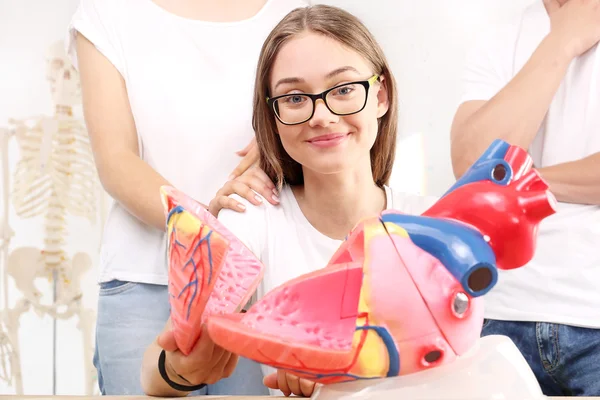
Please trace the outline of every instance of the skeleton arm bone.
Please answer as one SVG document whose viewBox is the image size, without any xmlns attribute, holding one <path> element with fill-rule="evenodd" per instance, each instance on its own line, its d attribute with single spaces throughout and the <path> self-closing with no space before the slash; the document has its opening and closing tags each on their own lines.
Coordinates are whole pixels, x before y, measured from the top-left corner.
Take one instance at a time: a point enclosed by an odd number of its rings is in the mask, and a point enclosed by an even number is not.
<svg viewBox="0 0 600 400">
<path fill-rule="evenodd" d="M 165 218 L 160 196 L 160 186 L 171 184 L 139 157 L 137 134 L 123 79 L 116 69 L 95 47 L 88 39 L 79 34 L 77 38 L 77 53 L 82 90 L 84 114 L 90 138 L 91 145 L 100 179 L 105 191 L 136 217 L 143 222 L 158 229 L 164 230 Z"/>
</svg>

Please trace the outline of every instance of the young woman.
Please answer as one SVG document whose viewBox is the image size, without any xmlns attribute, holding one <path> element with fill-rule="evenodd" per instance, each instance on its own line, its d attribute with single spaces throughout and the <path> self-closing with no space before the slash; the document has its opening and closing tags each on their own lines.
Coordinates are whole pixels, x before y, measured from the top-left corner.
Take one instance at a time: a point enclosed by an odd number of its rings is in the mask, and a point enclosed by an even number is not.
<svg viewBox="0 0 600 400">
<path fill-rule="evenodd" d="M 269 35 L 260 54 L 255 85 L 253 123 L 260 155 L 261 168 L 280 189 L 280 203 L 254 205 L 238 196 L 232 196 L 246 208 L 242 214 L 228 209 L 220 212 L 219 219 L 251 249 L 267 268 L 259 292 L 260 296 L 279 285 L 302 274 L 324 267 L 351 229 L 363 218 L 377 214 L 386 209 L 396 209 L 407 213 L 420 214 L 436 200 L 397 192 L 387 186 L 393 167 L 397 132 L 397 97 L 394 79 L 382 50 L 362 23 L 347 12 L 328 6 L 313 6 L 293 11 L 285 17 Z M 176 351 L 167 352 L 167 360 L 172 378 L 195 384 L 201 383 L 199 371 L 234 368 L 216 360 L 231 360 L 222 350 L 216 352 L 207 335 L 203 335 L 193 352 L 186 357 Z M 172 390 L 159 377 L 156 366 L 161 344 L 165 350 L 173 350 L 168 326 L 157 342 L 148 349 L 143 373 L 148 394 L 183 394 Z M 266 376 L 264 384 L 283 393 L 310 396 L 314 385 L 283 373 Z M 213 203 L 235 206 L 220 195 Z M 233 180 L 224 187 L 226 193 L 237 183 Z M 212 358 L 206 347 L 217 354 Z"/>
<path fill-rule="evenodd" d="M 162 329 L 169 316 L 164 226 L 165 218 L 159 192 L 160 185 L 170 184 L 188 193 L 200 202 L 207 203 L 240 161 L 236 151 L 244 148 L 254 139 L 250 124 L 253 78 L 260 48 L 271 29 L 290 11 L 306 4 L 301 0 L 129 0 L 81 0 L 70 27 L 70 50 L 78 65 L 81 77 L 85 117 L 100 178 L 105 189 L 115 200 L 106 224 L 99 266 L 100 295 L 98 305 L 95 364 L 101 393 L 111 395 L 143 394 L 140 382 L 140 367 L 145 349 Z M 207 389 L 213 394 L 260 394 L 265 391 L 263 385 L 248 386 L 254 368 L 260 376 L 260 370 L 255 363 L 242 362 L 233 377 Z M 267 182 L 262 187 L 264 197 L 276 204 L 270 195 L 273 185 Z M 240 169 L 244 169 L 257 151 L 250 148 Z"/>
</svg>

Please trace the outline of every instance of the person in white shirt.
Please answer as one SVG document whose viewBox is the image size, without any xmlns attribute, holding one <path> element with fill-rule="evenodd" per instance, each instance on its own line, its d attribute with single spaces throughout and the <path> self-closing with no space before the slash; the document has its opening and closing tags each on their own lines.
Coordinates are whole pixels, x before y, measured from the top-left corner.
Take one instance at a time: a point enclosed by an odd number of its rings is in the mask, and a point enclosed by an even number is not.
<svg viewBox="0 0 600 400">
<path fill-rule="evenodd" d="M 509 336 L 528 360 L 546 395 L 577 395 L 600 396 L 600 226 L 600 47 L 600 0 L 536 0 L 513 22 L 481 40 L 467 60 L 462 103 L 456 113 L 451 135 L 453 169 L 458 178 L 496 137 L 529 150 L 536 167 L 559 202 L 559 212 L 541 222 L 535 256 L 525 268 L 500 274 L 497 286 L 486 298 L 486 318 L 482 335 L 499 334 Z"/>
<path fill-rule="evenodd" d="M 169 315 L 165 237 L 165 217 L 159 189 L 163 185 L 173 185 L 206 205 L 231 173 L 239 174 L 257 158 L 251 123 L 252 91 L 256 64 L 261 45 L 273 27 L 290 11 L 306 5 L 302 0 L 184 0 L 175 2 L 164 0 L 81 0 L 69 26 L 68 49 L 80 72 L 85 117 L 100 178 L 105 189 L 115 200 L 106 222 L 99 264 L 99 292 L 95 363 L 101 393 L 111 395 L 143 394 L 140 382 L 140 368 L 145 349 L 161 331 Z M 201 393 L 218 394 L 266 394 L 257 363 L 240 361 L 234 376 L 209 386 Z M 267 201 L 277 202 L 269 196 L 275 185 L 266 183 L 261 190 Z M 239 165 L 239 154 L 247 154 Z"/>
<path fill-rule="evenodd" d="M 361 219 L 392 209 L 419 215 L 435 202 L 435 198 L 397 192 L 387 186 L 394 162 L 397 131 L 397 98 L 395 81 L 385 56 L 373 37 L 360 21 L 345 11 L 327 6 L 312 6 L 294 11 L 284 18 L 266 40 L 259 58 L 254 97 L 253 124 L 260 154 L 260 167 L 280 190 L 280 203 L 276 205 L 265 202 L 255 205 L 237 195 L 232 195 L 235 201 L 244 204 L 244 213 L 223 208 L 217 217 L 265 264 L 265 274 L 257 293 L 258 297 L 292 278 L 324 267 L 350 231 Z M 172 334 L 168 324 L 163 333 L 147 351 L 143 375 L 147 395 L 184 395 L 167 386 L 158 373 L 157 361 L 164 347 L 170 379 L 182 385 L 197 385 L 216 362 L 209 354 L 215 346 L 205 334 L 188 357 L 172 349 Z M 264 367 L 266 385 L 276 394 L 311 396 L 314 383 Z M 231 180 L 225 187 L 236 185 Z M 214 201 L 219 205 L 223 198 Z"/>
</svg>

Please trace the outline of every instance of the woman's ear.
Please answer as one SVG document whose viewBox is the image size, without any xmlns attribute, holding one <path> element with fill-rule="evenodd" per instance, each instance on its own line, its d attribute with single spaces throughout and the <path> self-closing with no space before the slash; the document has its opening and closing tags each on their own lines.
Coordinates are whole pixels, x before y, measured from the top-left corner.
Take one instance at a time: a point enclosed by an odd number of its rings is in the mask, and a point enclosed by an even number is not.
<svg viewBox="0 0 600 400">
<path fill-rule="evenodd" d="M 389 109 L 389 100 L 387 87 L 387 83 L 383 74 L 379 79 L 380 84 L 379 89 L 377 94 L 378 106 L 377 117 L 378 119 L 382 117 L 386 114 Z"/>
</svg>

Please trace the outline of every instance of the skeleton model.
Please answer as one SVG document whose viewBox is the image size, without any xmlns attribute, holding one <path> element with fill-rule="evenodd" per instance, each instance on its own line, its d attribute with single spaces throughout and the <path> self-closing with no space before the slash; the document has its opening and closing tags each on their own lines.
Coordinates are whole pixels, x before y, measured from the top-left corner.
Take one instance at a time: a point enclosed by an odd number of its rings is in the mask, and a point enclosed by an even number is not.
<svg viewBox="0 0 600 400">
<path fill-rule="evenodd" d="M 18 394 L 23 392 L 22 379 L 19 364 L 17 336 L 18 317 L 26 309 L 21 301 L 14 309 L 8 309 L 8 298 L 7 275 L 6 267 L 4 268 L 1 277 L 4 309 L 0 313 L 0 380 L 13 384 Z M 0 223 L 0 240 L 0 262 L 5 266 L 7 265 L 10 240 L 14 233 L 10 228 L 7 218 L 9 209 L 7 196 L 8 180 L 8 147 L 9 131 L 5 129 L 0 129 L 0 136 L 2 153 L 3 191 L 4 192 L 3 211 L 4 218 Z"/>
<path fill-rule="evenodd" d="M 50 47 L 47 57 L 47 77 L 50 83 L 55 112 L 52 117 L 42 116 L 21 120 L 10 120 L 11 128 L 3 137 L 4 179 L 4 218 L 2 222 L 3 291 L 7 293 L 7 275 L 12 278 L 19 293 L 22 297 L 14 308 L 10 309 L 7 296 L 4 300 L 5 309 L 0 330 L 0 378 L 14 384 L 18 394 L 23 391 L 19 369 L 17 335 L 20 314 L 32 308 L 38 315 L 48 315 L 55 319 L 68 319 L 76 315 L 83 338 L 86 381 L 86 391 L 92 395 L 94 383 L 93 367 L 91 363 L 93 347 L 92 339 L 93 311 L 82 307 L 80 280 L 93 263 L 86 253 L 76 253 L 71 259 L 65 252 L 68 229 L 67 215 L 87 218 L 91 223 L 95 223 L 99 206 L 103 212 L 102 197 L 84 122 L 73 117 L 73 106 L 78 104 L 80 91 L 77 71 L 69 61 L 61 41 Z M 10 199 L 18 217 L 25 219 L 43 217 L 44 244 L 42 249 L 34 247 L 20 247 L 9 252 L 9 244 L 12 231 L 8 223 L 9 186 L 8 181 L 7 148 L 9 136 L 15 137 L 20 149 L 20 158 L 14 172 Z M 52 283 L 53 297 L 51 301 L 45 301 L 35 282 L 38 278 L 46 278 Z"/>
</svg>

